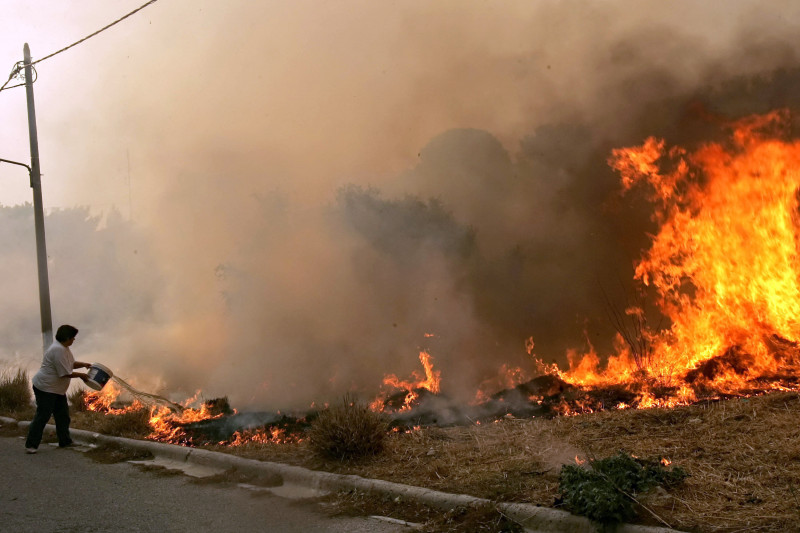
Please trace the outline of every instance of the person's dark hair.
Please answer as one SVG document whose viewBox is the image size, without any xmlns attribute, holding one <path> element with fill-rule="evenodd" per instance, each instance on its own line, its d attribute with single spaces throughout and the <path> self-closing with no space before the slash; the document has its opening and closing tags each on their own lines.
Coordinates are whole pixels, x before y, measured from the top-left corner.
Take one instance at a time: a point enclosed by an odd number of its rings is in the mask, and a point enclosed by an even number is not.
<svg viewBox="0 0 800 533">
<path fill-rule="evenodd" d="M 60 326 L 57 331 L 55 337 L 57 341 L 62 342 L 75 338 L 79 330 L 73 326 L 64 324 Z"/>
</svg>

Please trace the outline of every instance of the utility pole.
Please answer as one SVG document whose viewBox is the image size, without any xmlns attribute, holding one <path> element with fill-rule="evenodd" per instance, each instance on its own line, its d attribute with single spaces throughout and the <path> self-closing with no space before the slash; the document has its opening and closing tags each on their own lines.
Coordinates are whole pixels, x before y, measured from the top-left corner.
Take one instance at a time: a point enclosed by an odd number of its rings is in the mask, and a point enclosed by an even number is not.
<svg viewBox="0 0 800 533">
<path fill-rule="evenodd" d="M 44 219 L 41 185 L 37 129 L 34 102 L 32 68 L 29 45 L 24 43 L 24 63 L 30 145 L 31 160 L 30 185 L 33 190 L 33 202 L 34 210 L 38 273 L 41 325 L 44 351 L 53 343 L 53 332 L 50 299 Z"/>
</svg>

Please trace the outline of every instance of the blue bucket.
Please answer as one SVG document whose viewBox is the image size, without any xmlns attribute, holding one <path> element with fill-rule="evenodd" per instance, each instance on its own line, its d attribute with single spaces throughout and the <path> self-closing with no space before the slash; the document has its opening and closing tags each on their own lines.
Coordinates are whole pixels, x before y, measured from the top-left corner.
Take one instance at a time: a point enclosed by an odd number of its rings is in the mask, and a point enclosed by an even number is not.
<svg viewBox="0 0 800 533">
<path fill-rule="evenodd" d="M 86 385 L 95 390 L 101 390 L 113 376 L 113 372 L 106 367 L 98 363 L 93 363 L 87 373 Z"/>
</svg>

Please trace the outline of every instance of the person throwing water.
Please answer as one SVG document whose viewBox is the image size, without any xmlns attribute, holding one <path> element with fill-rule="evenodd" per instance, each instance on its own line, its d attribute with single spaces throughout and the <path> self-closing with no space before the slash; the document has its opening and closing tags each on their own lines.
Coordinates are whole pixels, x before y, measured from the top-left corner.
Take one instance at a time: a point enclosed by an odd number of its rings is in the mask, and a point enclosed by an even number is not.
<svg viewBox="0 0 800 533">
<path fill-rule="evenodd" d="M 31 454 L 36 453 L 42 439 L 44 429 L 51 416 L 54 417 L 59 447 L 70 447 L 73 443 L 69 432 L 70 418 L 66 394 L 72 378 L 79 378 L 86 382 L 87 374 L 74 372 L 74 368 L 90 368 L 91 364 L 74 360 L 70 347 L 74 342 L 78 329 L 70 325 L 62 325 L 58 328 L 53 344 L 45 351 L 40 369 L 32 378 L 33 389 L 36 402 L 36 413 L 30 425 L 25 446 L 26 453 Z"/>
</svg>

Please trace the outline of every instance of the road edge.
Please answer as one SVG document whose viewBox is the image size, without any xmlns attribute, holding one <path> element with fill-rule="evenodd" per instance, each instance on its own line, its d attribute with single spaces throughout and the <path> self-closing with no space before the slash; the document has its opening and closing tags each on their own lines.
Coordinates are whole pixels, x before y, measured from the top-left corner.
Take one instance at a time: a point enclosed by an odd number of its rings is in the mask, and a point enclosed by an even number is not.
<svg viewBox="0 0 800 533">
<path fill-rule="evenodd" d="M 588 519 L 565 511 L 531 504 L 494 502 L 490 500 L 462 494 L 453 494 L 415 486 L 358 476 L 310 470 L 302 467 L 272 462 L 244 458 L 224 453 L 164 443 L 111 436 L 80 429 L 69 429 L 75 441 L 90 443 L 113 443 L 121 446 L 148 452 L 155 456 L 197 465 L 225 469 L 234 469 L 255 474 L 279 475 L 284 482 L 300 485 L 319 490 L 338 491 L 357 491 L 403 498 L 443 510 L 490 504 L 495 505 L 505 514 L 522 525 L 529 533 L 595 533 L 600 531 L 618 533 L 682 533 L 671 528 L 625 524 L 621 524 L 612 529 L 604 529 Z M 0 423 L 26 428 L 31 423 L 0 416 Z M 55 426 L 48 424 L 45 431 L 55 432 Z"/>
</svg>

